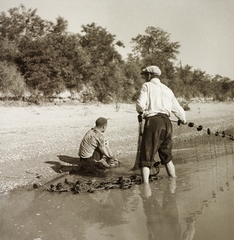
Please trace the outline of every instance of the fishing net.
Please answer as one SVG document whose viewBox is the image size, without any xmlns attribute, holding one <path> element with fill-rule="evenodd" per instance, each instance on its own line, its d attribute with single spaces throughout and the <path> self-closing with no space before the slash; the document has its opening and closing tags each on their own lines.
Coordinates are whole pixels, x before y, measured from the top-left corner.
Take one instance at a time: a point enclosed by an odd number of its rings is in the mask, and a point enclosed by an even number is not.
<svg viewBox="0 0 234 240">
<path fill-rule="evenodd" d="M 136 175 L 132 175 L 127 177 L 125 177 L 121 176 L 116 178 L 111 178 L 99 180 L 89 180 L 82 177 L 79 177 L 79 179 L 74 181 L 69 180 L 66 178 L 62 181 L 59 182 L 55 184 L 50 184 L 49 186 L 41 184 L 35 183 L 33 186 L 34 188 L 45 187 L 48 192 L 55 192 L 59 193 L 66 192 L 70 192 L 74 194 L 89 193 L 93 193 L 97 191 L 113 189 L 128 189 L 132 187 L 134 185 L 138 185 L 142 184 L 142 179 L 140 176 Z M 163 177 L 158 177 L 157 175 L 159 172 L 159 167 L 158 170 L 156 174 L 150 175 L 149 181 L 151 182 L 155 180 L 161 179 Z"/>
</svg>

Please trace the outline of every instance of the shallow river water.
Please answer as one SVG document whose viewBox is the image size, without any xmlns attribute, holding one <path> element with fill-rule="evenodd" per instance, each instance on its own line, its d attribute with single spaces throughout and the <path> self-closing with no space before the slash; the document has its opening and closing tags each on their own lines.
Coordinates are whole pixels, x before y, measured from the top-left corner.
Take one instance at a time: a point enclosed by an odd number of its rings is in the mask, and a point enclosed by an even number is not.
<svg viewBox="0 0 234 240">
<path fill-rule="evenodd" d="M 161 166 L 159 175 L 161 178 L 148 184 L 134 185 L 130 189 L 120 190 L 121 189 L 99 191 L 92 193 L 73 194 L 69 193 L 51 193 L 42 188 L 34 189 L 30 186 L 26 188 L 0 194 L 0 240 L 43 239 L 89 240 L 102 239 L 141 240 L 145 239 L 176 240 L 199 240 L 203 239 L 222 240 L 233 240 L 234 232 L 234 170 L 233 141 L 226 141 L 214 145 L 211 141 L 195 145 L 188 143 L 176 146 L 174 150 L 177 179 L 171 179 L 167 177 L 165 169 Z M 127 176 L 134 173 L 130 170 L 134 162 L 134 158 L 122 159 L 122 167 L 110 170 L 104 176 L 109 177 L 123 175 Z M 76 179 L 77 175 L 67 175 L 71 179 Z"/>
</svg>

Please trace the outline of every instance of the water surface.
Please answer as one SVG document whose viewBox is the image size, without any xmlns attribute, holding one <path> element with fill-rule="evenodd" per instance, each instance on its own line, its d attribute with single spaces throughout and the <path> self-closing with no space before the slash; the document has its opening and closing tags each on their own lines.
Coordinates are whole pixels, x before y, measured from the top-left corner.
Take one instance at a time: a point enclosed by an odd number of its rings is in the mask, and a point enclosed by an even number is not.
<svg viewBox="0 0 234 240">
<path fill-rule="evenodd" d="M 167 177 L 165 169 L 161 166 L 159 175 L 161 179 L 153 181 L 148 185 L 135 185 L 129 189 L 123 190 L 119 189 L 98 191 L 91 194 L 51 193 L 42 188 L 33 190 L 32 186 L 0 195 L 0 239 L 4 240 L 15 239 L 19 240 L 24 239 L 55 239 L 78 240 L 133 239 L 140 240 L 144 239 L 177 240 L 185 239 L 192 240 L 210 239 L 215 240 L 229 240 L 234 238 L 234 169 L 233 142 L 227 141 L 215 145 L 208 142 L 194 144 L 188 143 L 178 146 L 174 150 L 177 178 L 172 180 Z M 105 177 L 112 177 L 122 175 L 126 176 L 133 174 L 130 170 L 133 165 L 134 158 L 122 159 L 123 163 L 122 167 L 105 172 Z M 68 175 L 69 180 L 74 180 L 80 176 L 74 175 Z"/>
</svg>

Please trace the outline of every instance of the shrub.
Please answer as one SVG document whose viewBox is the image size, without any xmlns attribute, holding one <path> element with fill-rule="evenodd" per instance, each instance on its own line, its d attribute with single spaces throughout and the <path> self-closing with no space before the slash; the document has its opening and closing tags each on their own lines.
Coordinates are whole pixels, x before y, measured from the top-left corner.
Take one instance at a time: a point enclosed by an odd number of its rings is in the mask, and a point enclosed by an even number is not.
<svg viewBox="0 0 234 240">
<path fill-rule="evenodd" d="M 10 97 L 21 98 L 25 91 L 25 84 L 23 76 L 20 73 L 17 69 L 17 68 L 14 64 L 8 63 L 4 61 L 5 62 L 0 62 L 0 92 L 1 90 L 3 96 L 8 97 Z"/>
</svg>

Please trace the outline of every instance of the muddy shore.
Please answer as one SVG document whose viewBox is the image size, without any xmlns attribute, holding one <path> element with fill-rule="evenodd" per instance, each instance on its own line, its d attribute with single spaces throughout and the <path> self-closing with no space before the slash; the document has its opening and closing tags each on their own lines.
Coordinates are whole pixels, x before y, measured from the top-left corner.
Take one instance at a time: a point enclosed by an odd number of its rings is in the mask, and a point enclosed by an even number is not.
<svg viewBox="0 0 234 240">
<path fill-rule="evenodd" d="M 34 105 L 26 106 L 12 106 L 2 103 L 0 105 L 0 153 L 0 191 L 3 192 L 38 182 L 43 184 L 53 178 L 61 176 L 60 168 L 69 166 L 77 160 L 77 155 L 79 144 L 86 131 L 93 127 L 96 119 L 101 116 L 108 118 L 108 126 L 106 134 L 114 153 L 120 160 L 136 154 L 137 145 L 138 129 L 137 115 L 134 104 L 120 104 L 120 108 L 116 110 L 116 104 L 110 104 L 106 105 L 100 104 L 91 104 L 69 103 L 58 105 L 49 104 L 38 106 Z M 234 103 L 189 103 L 190 110 L 186 111 L 188 122 L 193 122 L 196 126 L 203 125 L 203 131 L 197 131 L 195 127 L 191 128 L 187 126 L 178 126 L 174 122 L 174 143 L 181 142 L 206 133 L 205 129 L 209 128 L 212 133 L 234 128 Z M 170 119 L 177 120 L 173 115 Z M 68 159 L 65 163 L 64 158 Z"/>
</svg>

